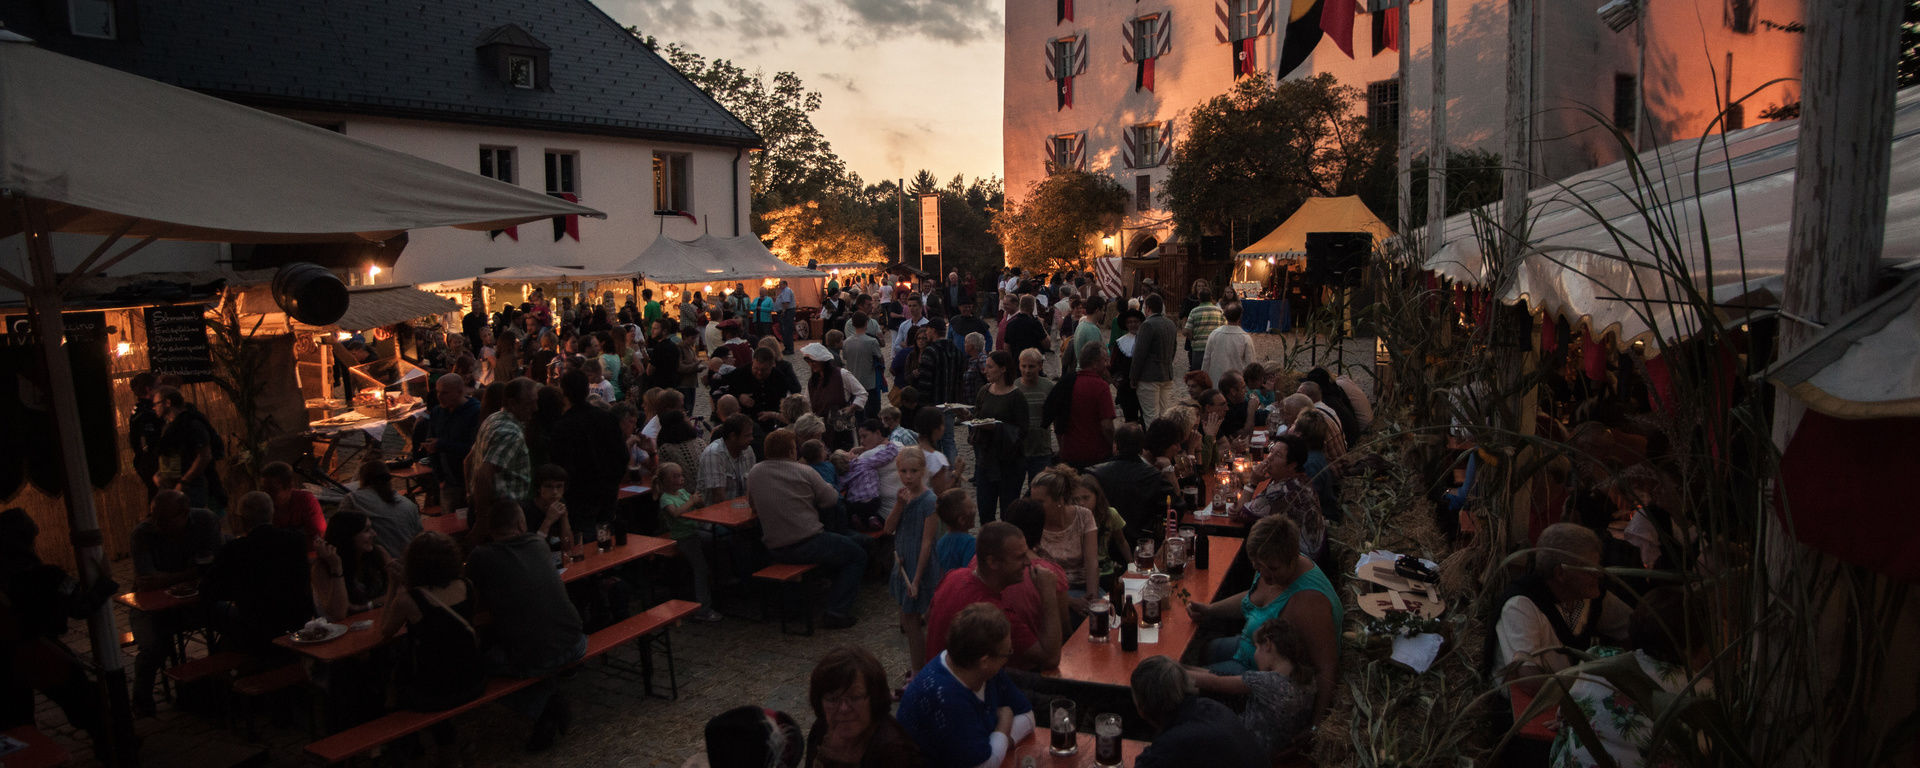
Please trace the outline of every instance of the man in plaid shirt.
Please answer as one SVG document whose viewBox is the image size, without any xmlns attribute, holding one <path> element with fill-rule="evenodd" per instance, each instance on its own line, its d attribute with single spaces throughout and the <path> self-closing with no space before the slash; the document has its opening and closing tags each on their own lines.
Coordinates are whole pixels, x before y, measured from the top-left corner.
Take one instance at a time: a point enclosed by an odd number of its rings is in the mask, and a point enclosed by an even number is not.
<svg viewBox="0 0 1920 768">
<path fill-rule="evenodd" d="M 1222 310 L 1211 301 L 1211 291 L 1207 286 L 1201 286 L 1195 290 L 1194 298 L 1199 303 L 1189 312 L 1184 333 L 1189 340 L 1190 369 L 1202 369 L 1205 348 L 1208 335 L 1225 322 Z"/>
<path fill-rule="evenodd" d="M 496 505 L 510 501 L 517 502 L 531 499 L 532 469 L 525 434 L 525 425 L 531 422 L 537 403 L 538 384 L 531 379 L 522 376 L 507 383 L 503 408 L 485 419 L 480 426 L 469 460 L 472 464 L 467 487 L 479 522 L 471 526 L 481 538 L 491 535 L 487 523 Z"/>
</svg>

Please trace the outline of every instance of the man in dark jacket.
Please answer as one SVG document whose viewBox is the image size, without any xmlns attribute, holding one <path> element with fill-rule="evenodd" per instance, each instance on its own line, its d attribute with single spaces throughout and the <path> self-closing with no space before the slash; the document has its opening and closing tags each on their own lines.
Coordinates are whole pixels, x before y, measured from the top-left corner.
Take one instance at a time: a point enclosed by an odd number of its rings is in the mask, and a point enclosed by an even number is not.
<svg viewBox="0 0 1920 768">
<path fill-rule="evenodd" d="M 569 407 L 552 428 L 551 461 L 567 471 L 566 504 L 576 530 L 591 532 L 601 523 L 611 520 L 617 498 L 619 484 L 626 470 L 628 454 L 618 418 L 609 411 L 589 404 L 587 375 L 577 370 L 570 370 L 561 376 L 560 385 Z"/>
<path fill-rule="evenodd" d="M 235 651 L 251 652 L 269 649 L 274 638 L 297 629 L 314 616 L 308 553 L 310 543 L 302 530 L 272 525 L 274 506 L 272 498 L 263 492 L 253 492 L 241 497 L 237 512 L 249 533 L 222 545 L 200 587 L 203 598 L 215 604 L 212 620 L 220 631 L 221 641 Z"/>
<path fill-rule="evenodd" d="M 1171 457 L 1179 451 L 1181 428 L 1172 421 L 1163 419 L 1144 430 L 1138 425 L 1129 423 L 1118 425 L 1114 434 L 1115 455 L 1113 459 L 1097 465 L 1090 470 L 1105 491 L 1110 502 L 1126 522 L 1126 538 L 1130 543 L 1143 538 L 1161 539 L 1164 535 L 1164 514 L 1175 488 L 1171 472 L 1158 466 L 1158 459 Z"/>
<path fill-rule="evenodd" d="M 919 368 L 914 378 L 914 386 L 920 392 L 922 405 L 934 405 L 964 401 L 962 387 L 968 359 L 948 336 L 946 322 L 943 318 L 936 317 L 929 320 L 930 340 L 921 351 Z M 937 448 L 951 460 L 956 456 L 956 444 L 954 434 L 953 412 L 943 410 L 943 433 Z"/>
<path fill-rule="evenodd" d="M 672 335 L 675 324 L 668 319 L 658 318 L 650 322 L 649 355 L 645 380 L 648 387 L 677 389 L 679 378 L 680 350 Z M 609 378 L 617 377 L 618 371 L 606 372 Z"/>
<path fill-rule="evenodd" d="M 1006 347 L 1016 361 L 1024 350 L 1030 348 L 1039 348 L 1045 353 L 1048 346 L 1048 333 L 1044 324 L 1034 316 L 1038 304 L 1032 295 L 1020 296 L 1017 313 L 1008 320 L 1004 331 Z"/>
<path fill-rule="evenodd" d="M 1163 299 L 1157 294 L 1148 294 L 1142 302 L 1147 316 L 1136 333 L 1136 344 L 1129 372 L 1139 399 L 1143 423 L 1150 424 L 1169 410 L 1175 401 L 1174 386 L 1176 377 L 1173 363 L 1177 347 L 1177 331 L 1172 321 L 1165 316 Z"/>
<path fill-rule="evenodd" d="M 1158 766 L 1190 766 L 1202 761 L 1215 768 L 1258 768 L 1269 764 L 1268 758 L 1234 711 L 1215 700 L 1199 696 L 1188 674 L 1177 662 L 1165 656 L 1153 656 L 1137 664 L 1130 681 L 1134 703 L 1140 715 L 1158 730 L 1158 734 L 1133 764 L 1138 768 L 1154 768 Z"/>
<path fill-rule="evenodd" d="M 131 378 L 130 387 L 135 399 L 133 410 L 128 421 L 128 440 L 133 456 L 133 467 L 146 489 L 149 502 L 159 490 L 154 480 L 160 465 L 158 446 L 165 424 L 164 420 L 157 413 L 151 399 L 152 391 L 157 383 L 157 377 L 151 372 L 143 372 Z"/>
<path fill-rule="evenodd" d="M 466 382 L 458 373 L 447 373 L 435 381 L 436 404 L 430 409 L 422 425 L 423 435 L 417 435 L 417 441 L 431 460 L 435 476 L 440 485 L 439 498 L 442 511 L 447 512 L 466 507 L 468 499 L 464 470 L 466 460 L 475 440 L 481 419 L 479 401 L 469 396 Z"/>
</svg>

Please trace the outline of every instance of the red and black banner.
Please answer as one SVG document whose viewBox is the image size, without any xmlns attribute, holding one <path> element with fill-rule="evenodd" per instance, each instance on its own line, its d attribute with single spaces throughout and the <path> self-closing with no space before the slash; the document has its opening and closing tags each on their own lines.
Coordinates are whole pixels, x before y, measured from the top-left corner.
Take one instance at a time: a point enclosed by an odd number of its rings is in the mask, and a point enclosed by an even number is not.
<svg viewBox="0 0 1920 768">
<path fill-rule="evenodd" d="M 553 238 L 556 243 L 564 237 L 570 237 L 577 242 L 579 241 L 579 227 L 577 214 L 553 217 Z M 571 193 L 548 193 L 551 195 L 573 203 L 578 203 L 578 196 Z"/>
<path fill-rule="evenodd" d="M 1277 78 L 1285 78 L 1305 61 L 1317 45 L 1323 34 L 1320 23 L 1324 0 L 1293 0 L 1281 50 L 1279 64 L 1274 73 Z"/>
<path fill-rule="evenodd" d="M 1399 51 L 1398 26 L 1400 8 L 1392 7 L 1375 11 L 1370 14 L 1372 38 L 1372 54 L 1377 56 L 1388 50 Z"/>
<path fill-rule="evenodd" d="M 1056 0 L 1057 22 L 1058 23 L 1074 20 L 1073 0 Z"/>
<path fill-rule="evenodd" d="M 1073 107 L 1073 75 L 1062 75 L 1057 80 L 1057 110 Z"/>
<path fill-rule="evenodd" d="M 1154 90 L 1154 66 L 1155 58 L 1147 58 L 1137 61 L 1136 86 L 1136 91 L 1143 89 L 1150 92 Z"/>
<path fill-rule="evenodd" d="M 1257 38 L 1251 38 L 1235 41 L 1231 44 L 1234 72 L 1236 77 L 1257 73 L 1256 42 Z"/>
</svg>

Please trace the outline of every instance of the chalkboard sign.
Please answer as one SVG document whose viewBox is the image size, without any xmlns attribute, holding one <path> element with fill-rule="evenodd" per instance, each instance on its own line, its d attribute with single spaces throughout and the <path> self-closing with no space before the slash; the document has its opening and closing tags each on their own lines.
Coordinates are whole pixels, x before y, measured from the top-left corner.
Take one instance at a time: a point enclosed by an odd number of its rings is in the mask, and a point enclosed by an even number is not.
<svg viewBox="0 0 1920 768">
<path fill-rule="evenodd" d="M 204 316 L 205 305 L 152 306 L 145 310 L 148 355 L 150 370 L 157 374 L 177 374 L 187 383 L 212 382 L 214 374 Z"/>
</svg>

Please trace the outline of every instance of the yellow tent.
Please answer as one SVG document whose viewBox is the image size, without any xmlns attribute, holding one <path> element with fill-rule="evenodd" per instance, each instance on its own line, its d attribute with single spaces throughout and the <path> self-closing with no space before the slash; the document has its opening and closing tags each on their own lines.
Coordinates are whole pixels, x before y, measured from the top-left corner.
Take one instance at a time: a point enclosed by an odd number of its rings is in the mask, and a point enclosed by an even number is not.
<svg viewBox="0 0 1920 768">
<path fill-rule="evenodd" d="M 1356 196 L 1329 198 L 1310 198 L 1286 221 L 1266 236 L 1239 252 L 1239 258 L 1262 258 L 1271 256 L 1294 259 L 1304 258 L 1308 232 L 1339 232 L 1362 231 L 1372 234 L 1376 244 L 1392 236 L 1393 232 Z"/>
</svg>

